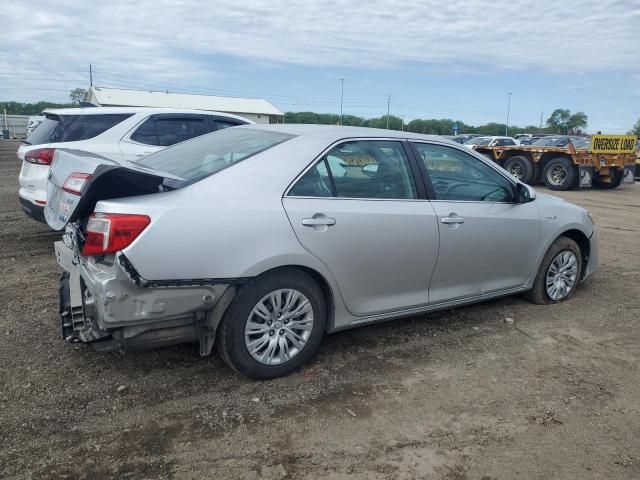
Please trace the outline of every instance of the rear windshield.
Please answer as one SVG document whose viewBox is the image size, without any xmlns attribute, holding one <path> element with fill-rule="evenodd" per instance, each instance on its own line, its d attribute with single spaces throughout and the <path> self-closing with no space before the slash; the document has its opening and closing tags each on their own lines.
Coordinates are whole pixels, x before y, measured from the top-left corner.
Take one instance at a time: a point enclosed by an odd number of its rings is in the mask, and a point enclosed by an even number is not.
<svg viewBox="0 0 640 480">
<path fill-rule="evenodd" d="M 183 179 L 189 183 L 193 183 L 218 172 L 249 157 L 273 147 L 294 137 L 293 135 L 278 132 L 247 128 L 228 128 L 195 138 L 145 157 L 137 163 L 142 166 L 166 172 Z"/>
<path fill-rule="evenodd" d="M 38 126 L 26 139 L 26 143 L 33 145 L 52 143 L 77 141 L 89 139 L 101 134 L 131 116 L 133 114 L 102 114 L 80 115 L 66 115 L 46 114 L 46 118 Z"/>
</svg>

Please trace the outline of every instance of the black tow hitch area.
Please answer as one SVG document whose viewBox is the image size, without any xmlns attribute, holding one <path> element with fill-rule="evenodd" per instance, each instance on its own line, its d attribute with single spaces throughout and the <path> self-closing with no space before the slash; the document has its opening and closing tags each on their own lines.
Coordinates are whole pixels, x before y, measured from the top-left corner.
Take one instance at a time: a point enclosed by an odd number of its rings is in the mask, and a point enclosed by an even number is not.
<svg viewBox="0 0 640 480">
<path fill-rule="evenodd" d="M 101 330 L 93 319 L 85 316 L 85 312 L 82 289 L 84 287 L 80 278 L 72 278 L 69 272 L 64 272 L 61 276 L 59 282 L 59 311 L 61 334 L 62 338 L 68 342 L 91 342 L 103 339 L 110 336 L 107 332 Z M 77 285 L 71 285 L 73 281 L 77 282 Z"/>
</svg>

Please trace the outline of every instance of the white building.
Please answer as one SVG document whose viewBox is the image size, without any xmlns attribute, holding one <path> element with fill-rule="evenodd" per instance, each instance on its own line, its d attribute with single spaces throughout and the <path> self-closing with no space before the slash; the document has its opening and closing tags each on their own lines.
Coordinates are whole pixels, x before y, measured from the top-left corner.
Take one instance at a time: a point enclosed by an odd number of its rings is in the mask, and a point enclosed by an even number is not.
<svg viewBox="0 0 640 480">
<path fill-rule="evenodd" d="M 229 113 L 239 115 L 258 123 L 278 123 L 282 122 L 283 113 L 266 100 L 216 96 L 174 93 L 155 91 L 145 91 L 97 87 L 90 87 L 85 101 L 98 106 L 170 107 L 175 108 L 196 109 Z"/>
</svg>

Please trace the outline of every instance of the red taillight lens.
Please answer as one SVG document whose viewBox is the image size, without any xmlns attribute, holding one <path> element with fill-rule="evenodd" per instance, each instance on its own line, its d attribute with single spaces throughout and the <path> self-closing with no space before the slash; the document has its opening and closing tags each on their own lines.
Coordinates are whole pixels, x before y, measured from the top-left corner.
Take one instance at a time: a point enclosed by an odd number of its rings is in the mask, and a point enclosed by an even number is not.
<svg viewBox="0 0 640 480">
<path fill-rule="evenodd" d="M 26 152 L 25 157 L 25 161 L 36 164 L 46 165 L 50 165 L 52 163 L 55 151 L 55 149 L 47 148 L 41 149 L 36 149 Z"/>
<path fill-rule="evenodd" d="M 70 175 L 66 180 L 62 187 L 63 190 L 69 193 L 77 195 L 81 195 L 82 189 L 91 177 L 91 174 L 75 172 Z"/>
<path fill-rule="evenodd" d="M 142 232 L 150 223 L 150 218 L 145 215 L 121 214 L 97 214 L 93 213 L 88 221 L 84 245 L 82 251 L 82 256 L 91 256 L 112 253 L 122 250 L 131 244 Z"/>
</svg>

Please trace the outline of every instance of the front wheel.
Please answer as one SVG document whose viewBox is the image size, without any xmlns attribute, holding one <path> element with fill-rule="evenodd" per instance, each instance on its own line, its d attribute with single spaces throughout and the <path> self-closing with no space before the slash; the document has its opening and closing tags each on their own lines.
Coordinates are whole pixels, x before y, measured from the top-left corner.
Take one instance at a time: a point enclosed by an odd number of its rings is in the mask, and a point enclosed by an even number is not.
<svg viewBox="0 0 640 480">
<path fill-rule="evenodd" d="M 580 249 L 575 241 L 567 237 L 560 237 L 550 247 L 542 261 L 531 290 L 525 294 L 526 298 L 534 304 L 544 304 L 557 303 L 568 299 L 573 294 L 582 274 L 582 257 Z"/>
<path fill-rule="evenodd" d="M 303 272 L 295 269 L 284 269 L 258 277 L 243 288 L 236 297 L 226 311 L 219 328 L 218 343 L 219 352 L 226 363 L 241 374 L 256 379 L 269 379 L 289 374 L 304 364 L 315 354 L 325 331 L 326 313 L 324 297 L 320 288 L 312 278 Z"/>
<path fill-rule="evenodd" d="M 543 179 L 545 186 L 551 190 L 560 191 L 571 190 L 577 186 L 579 179 L 577 166 L 572 163 L 569 159 L 563 157 L 559 157 L 549 161 L 546 165 L 543 172 Z"/>
</svg>

